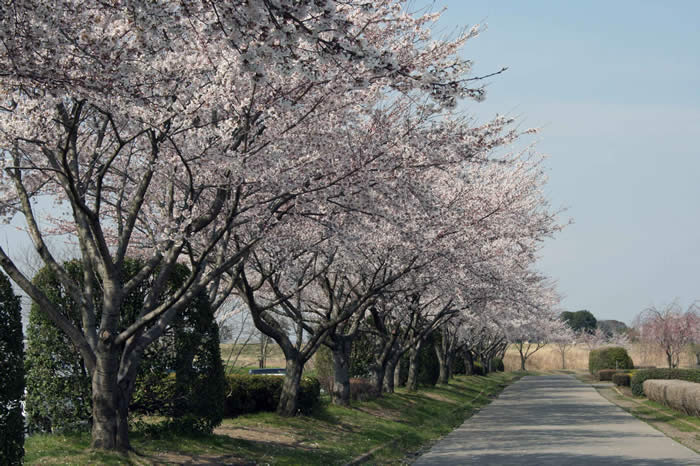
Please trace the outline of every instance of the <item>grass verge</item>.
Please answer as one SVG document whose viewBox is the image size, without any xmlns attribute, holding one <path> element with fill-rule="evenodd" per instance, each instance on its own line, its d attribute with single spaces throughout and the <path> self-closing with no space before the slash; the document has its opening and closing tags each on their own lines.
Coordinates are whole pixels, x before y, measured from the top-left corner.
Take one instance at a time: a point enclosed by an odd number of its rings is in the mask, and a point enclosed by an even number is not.
<svg viewBox="0 0 700 466">
<path fill-rule="evenodd" d="M 700 417 L 690 416 L 645 398 L 632 395 L 629 389 L 623 390 L 619 388 L 610 387 L 597 389 L 601 395 L 624 410 L 660 431 L 666 435 L 700 454 Z"/>
<path fill-rule="evenodd" d="M 371 451 L 371 457 L 362 458 L 372 463 L 399 464 L 406 456 L 418 451 L 426 444 L 450 432 L 481 407 L 487 404 L 505 387 L 524 373 L 493 373 L 487 377 L 475 376 L 458 376 L 447 385 L 425 388 L 413 393 L 400 389 L 395 393 L 370 401 L 354 403 L 349 409 L 325 404 L 312 415 L 284 418 L 271 413 L 258 413 L 225 420 L 212 436 L 189 437 L 167 434 L 154 438 L 136 432 L 132 433 L 132 444 L 137 453 L 130 453 L 128 457 L 89 450 L 89 434 L 54 435 L 35 435 L 27 439 L 25 464 L 195 464 L 199 463 L 238 464 L 255 463 L 320 465 L 345 464 Z"/>
</svg>

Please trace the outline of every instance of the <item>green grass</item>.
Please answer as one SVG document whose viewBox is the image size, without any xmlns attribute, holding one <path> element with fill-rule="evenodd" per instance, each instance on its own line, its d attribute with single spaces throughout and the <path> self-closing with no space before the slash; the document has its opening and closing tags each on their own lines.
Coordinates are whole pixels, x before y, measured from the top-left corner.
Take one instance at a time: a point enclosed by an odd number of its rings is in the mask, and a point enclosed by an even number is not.
<svg viewBox="0 0 700 466">
<path fill-rule="evenodd" d="M 685 432 L 693 432 L 700 431 L 700 417 L 694 416 L 690 416 L 659 403 L 647 399 L 643 404 L 650 407 L 663 412 L 663 414 L 656 412 L 655 416 L 662 420 L 669 423 L 678 429 Z M 691 424 L 697 427 L 694 428 L 687 424 Z"/>
<path fill-rule="evenodd" d="M 325 404 L 312 415 L 284 418 L 272 413 L 258 413 L 225 420 L 219 432 L 223 433 L 232 429 L 251 433 L 255 441 L 232 438 L 226 435 L 215 435 L 192 438 L 167 434 L 161 438 L 149 438 L 137 433 L 132 434 L 132 445 L 142 456 L 131 454 L 127 458 L 117 455 L 89 452 L 89 434 L 61 435 L 35 435 L 26 440 L 26 464 L 52 462 L 56 464 L 149 464 L 163 459 L 156 457 L 161 451 L 193 457 L 226 458 L 273 464 L 343 464 L 375 448 L 371 463 L 399 464 L 406 455 L 417 450 L 428 442 L 449 432 L 459 425 L 477 409 L 485 405 L 508 384 L 523 374 L 513 373 L 497 373 L 487 377 L 471 376 L 459 376 L 448 385 L 426 388 L 412 394 L 400 388 L 396 393 L 366 402 L 357 402 L 347 409 Z"/>
</svg>

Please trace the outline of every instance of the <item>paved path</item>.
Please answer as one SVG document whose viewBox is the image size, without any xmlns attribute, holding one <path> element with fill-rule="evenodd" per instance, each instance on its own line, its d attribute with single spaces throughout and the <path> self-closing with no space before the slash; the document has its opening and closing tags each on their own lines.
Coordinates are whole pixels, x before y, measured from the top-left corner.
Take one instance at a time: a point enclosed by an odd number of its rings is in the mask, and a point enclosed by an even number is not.
<svg viewBox="0 0 700 466">
<path fill-rule="evenodd" d="M 604 399 L 591 387 L 570 376 L 554 376 L 526 377 L 505 389 L 499 397 L 435 445 L 431 450 L 416 461 L 413 466 L 474 464 L 483 465 L 617 465 L 640 466 L 663 465 L 700 465 L 700 455 L 676 442 Z"/>
</svg>

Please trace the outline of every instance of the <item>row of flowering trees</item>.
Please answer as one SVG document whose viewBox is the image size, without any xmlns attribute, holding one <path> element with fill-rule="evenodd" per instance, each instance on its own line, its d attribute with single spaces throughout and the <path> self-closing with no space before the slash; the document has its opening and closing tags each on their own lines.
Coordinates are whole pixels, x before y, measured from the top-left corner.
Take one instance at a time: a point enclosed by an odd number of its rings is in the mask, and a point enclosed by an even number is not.
<svg viewBox="0 0 700 466">
<path fill-rule="evenodd" d="M 460 99 L 482 100 L 485 92 L 458 51 L 479 29 L 471 29 L 451 40 L 432 40 L 429 27 L 438 15 L 411 15 L 405 1 L 299 0 L 95 2 L 18 0 L 0 5 L 0 161 L 0 213 L 8 220 L 18 213 L 26 219 L 27 233 L 43 263 L 50 268 L 78 308 L 82 323 L 76 327 L 14 263 L 10 251 L 0 250 L 0 267 L 31 297 L 80 352 L 92 381 L 92 443 L 95 448 L 129 449 L 128 405 L 143 351 L 162 335 L 175 316 L 204 291 L 215 309 L 235 295 L 245 302 L 258 329 L 281 345 L 288 368 L 278 412 L 293 415 L 302 368 L 322 343 L 332 348 L 335 371 L 334 399 L 347 403 L 347 359 L 359 326 L 369 322 L 382 344 L 372 367 L 376 384 L 391 390 L 393 370 L 402 354 L 412 353 L 431 332 L 441 331 L 445 368 L 458 347 L 467 345 L 487 355 L 501 349 L 504 341 L 494 329 L 510 328 L 551 313 L 557 295 L 532 268 L 540 242 L 560 228 L 543 195 L 542 157 L 511 147 L 521 134 L 502 116 L 480 125 L 454 110 Z M 78 245 L 83 277 L 78 285 L 52 253 L 45 236 L 57 232 L 72 235 Z M 150 285 L 135 321 L 121 325 L 125 298 L 146 282 Z M 68 217 L 37 219 L 34 200 L 47 195 L 69 211 Z M 189 266 L 188 278 L 165 299 L 160 298 L 178 263 Z M 142 268 L 125 280 L 125 262 L 136 255 L 142 259 Z"/>
</svg>

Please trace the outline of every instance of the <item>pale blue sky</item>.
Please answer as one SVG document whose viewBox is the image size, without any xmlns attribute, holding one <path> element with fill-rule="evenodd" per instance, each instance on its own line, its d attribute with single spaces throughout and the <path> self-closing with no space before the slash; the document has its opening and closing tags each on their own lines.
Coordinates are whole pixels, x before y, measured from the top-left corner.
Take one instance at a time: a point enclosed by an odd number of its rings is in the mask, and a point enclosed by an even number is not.
<svg viewBox="0 0 700 466">
<path fill-rule="evenodd" d="M 684 305 L 700 298 L 700 123 L 700 1 L 491 1 L 437 0 L 434 5 L 449 8 L 440 22 L 442 33 L 450 33 L 459 25 L 488 24 L 485 32 L 468 44 L 462 55 L 475 61 L 475 74 L 487 74 L 507 65 L 507 73 L 489 80 L 487 102 L 468 105 L 464 108 L 483 119 L 500 112 L 518 117 L 523 127 L 539 127 L 537 150 L 550 155 L 548 195 L 554 206 L 568 206 L 566 214 L 576 222 L 543 247 L 540 269 L 557 280 L 566 310 L 588 309 L 599 318 L 630 322 L 638 312 L 650 305 L 661 305 L 677 297 Z M 416 7 L 433 2 L 415 2 Z"/>
</svg>

